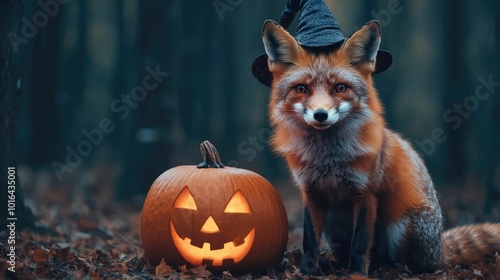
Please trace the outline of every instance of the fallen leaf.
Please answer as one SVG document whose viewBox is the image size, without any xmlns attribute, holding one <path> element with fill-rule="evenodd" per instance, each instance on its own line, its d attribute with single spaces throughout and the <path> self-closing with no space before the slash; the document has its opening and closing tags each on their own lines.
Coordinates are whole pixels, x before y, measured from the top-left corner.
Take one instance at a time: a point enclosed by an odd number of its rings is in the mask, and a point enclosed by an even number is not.
<svg viewBox="0 0 500 280">
<path fill-rule="evenodd" d="M 232 274 L 228 271 L 223 271 L 222 275 L 222 279 L 232 279 Z"/>
<path fill-rule="evenodd" d="M 113 263 L 111 266 L 112 270 L 118 273 L 122 274 L 126 274 L 128 272 L 128 268 L 126 264 L 123 262 L 119 262 L 121 263 Z"/>
<path fill-rule="evenodd" d="M 89 220 L 85 218 L 81 217 L 76 222 L 77 228 L 82 231 L 86 231 L 88 232 L 97 230 L 95 223 L 94 223 Z"/>
<path fill-rule="evenodd" d="M 180 270 L 182 274 L 188 274 L 191 272 L 187 269 L 186 265 L 183 265 L 179 267 L 179 271 Z"/>
<path fill-rule="evenodd" d="M 65 262 L 67 262 L 73 260 L 73 255 L 70 251 L 71 248 L 69 247 L 60 247 L 59 245 L 55 245 L 51 248 L 50 253 L 50 255 L 54 257 L 55 257 L 56 261 Z"/>
<path fill-rule="evenodd" d="M 160 264 L 157 265 L 155 269 L 155 275 L 158 276 L 169 276 L 173 273 L 173 269 L 168 265 L 165 262 L 163 258 L 160 263 Z"/>
<path fill-rule="evenodd" d="M 48 261 L 50 257 L 50 252 L 40 248 L 35 248 L 30 255 L 34 260 L 36 263 L 40 264 Z"/>
<path fill-rule="evenodd" d="M 40 276 L 45 278 L 49 277 L 49 275 L 52 270 L 50 265 L 46 263 L 41 263 L 43 264 L 39 264 L 36 268 L 36 272 L 35 270 L 36 275 L 40 277 Z"/>
<path fill-rule="evenodd" d="M 208 270 L 206 270 L 206 265 L 201 265 L 203 266 L 198 266 L 190 269 L 190 270 L 194 277 L 199 278 L 208 278 L 211 274 L 212 273 Z"/>
<path fill-rule="evenodd" d="M 482 275 L 481 271 L 474 269 L 473 268 L 473 273 L 478 276 L 483 276 L 483 273 Z"/>
</svg>

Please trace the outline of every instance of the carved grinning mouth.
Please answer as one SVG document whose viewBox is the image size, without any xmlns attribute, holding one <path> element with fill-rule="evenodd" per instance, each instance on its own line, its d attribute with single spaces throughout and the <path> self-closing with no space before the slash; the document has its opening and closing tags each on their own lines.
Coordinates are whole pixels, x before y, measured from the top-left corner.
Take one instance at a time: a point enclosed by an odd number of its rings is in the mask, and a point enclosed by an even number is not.
<svg viewBox="0 0 500 280">
<path fill-rule="evenodd" d="M 202 265 L 203 260 L 212 260 L 212 266 L 222 266 L 224 260 L 231 259 L 236 263 L 242 260 L 247 255 L 251 248 L 255 237 L 255 228 L 252 228 L 249 233 L 245 236 L 243 244 L 235 245 L 234 242 L 230 242 L 224 243 L 224 247 L 220 249 L 212 250 L 210 243 L 204 242 L 202 248 L 192 245 L 191 244 L 191 238 L 185 237 L 184 239 L 179 236 L 171 220 L 170 222 L 171 234 L 176 247 L 185 260 L 189 261 L 192 264 L 197 266 Z"/>
</svg>

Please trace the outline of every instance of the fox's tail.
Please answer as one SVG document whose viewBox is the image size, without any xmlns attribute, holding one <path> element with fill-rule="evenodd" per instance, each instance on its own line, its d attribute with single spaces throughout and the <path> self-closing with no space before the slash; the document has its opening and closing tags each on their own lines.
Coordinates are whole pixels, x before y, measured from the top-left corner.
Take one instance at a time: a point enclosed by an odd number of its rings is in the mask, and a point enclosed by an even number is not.
<svg viewBox="0 0 500 280">
<path fill-rule="evenodd" d="M 444 258 L 443 259 L 446 266 L 448 267 L 459 264 L 469 264 L 486 261 L 486 257 L 494 257 L 497 252 L 500 256 L 500 224 L 487 223 L 483 224 L 463 226 L 450 229 L 443 233 Z"/>
</svg>

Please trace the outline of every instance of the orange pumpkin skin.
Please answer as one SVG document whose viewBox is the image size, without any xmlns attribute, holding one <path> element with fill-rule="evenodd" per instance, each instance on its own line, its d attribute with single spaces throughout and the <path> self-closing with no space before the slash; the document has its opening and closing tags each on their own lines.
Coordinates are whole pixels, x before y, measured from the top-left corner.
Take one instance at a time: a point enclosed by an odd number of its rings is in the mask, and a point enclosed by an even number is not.
<svg viewBox="0 0 500 280">
<path fill-rule="evenodd" d="M 267 180 L 252 171 L 230 167 L 218 168 L 198 168 L 194 166 L 179 166 L 168 170 L 158 177 L 150 189 L 144 204 L 141 223 L 141 236 L 146 258 L 150 264 L 157 265 L 163 258 L 167 264 L 175 267 L 184 264 L 194 266 L 206 264 L 209 269 L 216 271 L 229 270 L 233 272 L 252 272 L 263 271 L 268 266 L 281 260 L 286 247 L 288 232 L 288 224 L 284 206 L 277 192 Z"/>
</svg>

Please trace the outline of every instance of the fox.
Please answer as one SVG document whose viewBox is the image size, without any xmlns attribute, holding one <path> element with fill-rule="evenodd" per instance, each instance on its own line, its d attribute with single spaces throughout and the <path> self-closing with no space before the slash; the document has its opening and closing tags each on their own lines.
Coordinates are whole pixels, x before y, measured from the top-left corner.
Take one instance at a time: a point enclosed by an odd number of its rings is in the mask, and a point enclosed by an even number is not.
<svg viewBox="0 0 500 280">
<path fill-rule="evenodd" d="M 323 238 L 337 261 L 348 265 L 348 274 L 367 275 L 371 264 L 405 264 L 413 273 L 429 272 L 459 264 L 470 264 L 483 261 L 500 251 L 500 223 L 489 223 L 459 227 L 443 231 L 443 217 L 434 185 L 421 157 L 407 140 L 387 127 L 383 114 L 383 108 L 372 77 L 381 40 L 381 24 L 375 20 L 370 21 L 334 48 L 312 48 L 304 47 L 278 23 L 268 19 L 264 24 L 262 36 L 272 80 L 268 112 L 273 133 L 270 142 L 271 148 L 285 159 L 294 182 L 300 190 L 304 207 L 303 254 L 300 269 L 302 274 L 318 275 L 319 241 Z"/>
</svg>

